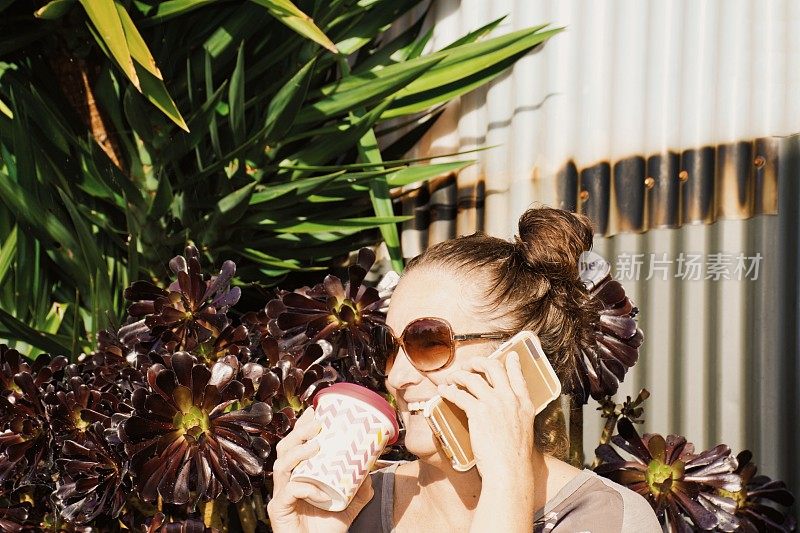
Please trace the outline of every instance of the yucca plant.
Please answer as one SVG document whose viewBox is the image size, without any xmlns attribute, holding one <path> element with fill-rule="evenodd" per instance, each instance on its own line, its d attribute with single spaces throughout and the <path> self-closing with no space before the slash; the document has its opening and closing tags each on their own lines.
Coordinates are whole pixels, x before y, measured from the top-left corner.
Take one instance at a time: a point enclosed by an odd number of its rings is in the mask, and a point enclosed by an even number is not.
<svg viewBox="0 0 800 533">
<path fill-rule="evenodd" d="M 173 256 L 189 242 L 202 243 L 203 261 L 220 266 L 219 257 L 232 258 L 239 266 L 233 285 L 243 288 L 243 300 L 263 301 L 264 291 L 292 273 L 323 269 L 364 244 L 387 243 L 395 271 L 402 269 L 397 223 L 391 197 L 392 188 L 461 169 L 469 160 L 430 165 L 401 159 L 448 101 L 492 80 L 556 32 L 539 26 L 488 39 L 499 20 L 486 25 L 437 52 L 422 55 L 431 34 L 418 21 L 389 40 L 383 32 L 419 4 L 419 0 L 305 0 L 294 5 L 288 0 L 225 1 L 221 0 L 57 0 L 49 1 L 0 0 L 0 336 L 27 354 L 89 352 L 100 330 L 118 323 L 125 305 L 116 289 L 138 279 L 157 279 L 167 273 L 162 258 Z M 380 138 L 401 128 L 404 134 L 389 144 Z"/>
</svg>

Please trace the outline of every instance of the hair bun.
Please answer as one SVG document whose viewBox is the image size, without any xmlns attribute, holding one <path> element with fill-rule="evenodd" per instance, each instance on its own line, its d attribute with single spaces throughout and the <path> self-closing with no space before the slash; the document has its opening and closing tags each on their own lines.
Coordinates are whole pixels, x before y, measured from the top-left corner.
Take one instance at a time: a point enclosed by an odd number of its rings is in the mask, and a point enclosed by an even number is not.
<svg viewBox="0 0 800 533">
<path fill-rule="evenodd" d="M 578 265 L 581 254 L 591 248 L 593 240 L 593 231 L 590 220 L 586 216 L 559 209 L 547 207 L 530 208 L 520 217 L 518 226 L 519 232 L 516 242 L 519 251 L 532 268 L 553 279 L 563 279 L 569 273 L 570 281 L 576 280 L 579 275 Z"/>
</svg>

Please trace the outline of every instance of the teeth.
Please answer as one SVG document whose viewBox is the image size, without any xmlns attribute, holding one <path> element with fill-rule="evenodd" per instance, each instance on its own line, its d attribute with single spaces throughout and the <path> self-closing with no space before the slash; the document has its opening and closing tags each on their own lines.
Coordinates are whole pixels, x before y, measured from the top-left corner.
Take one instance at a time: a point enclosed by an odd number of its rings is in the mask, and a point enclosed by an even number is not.
<svg viewBox="0 0 800 533">
<path fill-rule="evenodd" d="M 426 402 L 425 401 L 421 401 L 419 402 L 412 402 L 408 403 L 408 410 L 411 412 L 419 412 L 424 410 Z"/>
</svg>

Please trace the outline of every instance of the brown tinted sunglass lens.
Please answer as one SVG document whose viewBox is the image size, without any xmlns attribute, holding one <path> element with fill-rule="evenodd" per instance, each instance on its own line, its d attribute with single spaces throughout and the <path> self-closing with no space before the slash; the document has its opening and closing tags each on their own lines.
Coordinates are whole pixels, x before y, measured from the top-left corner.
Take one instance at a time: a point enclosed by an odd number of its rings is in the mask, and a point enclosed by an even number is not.
<svg viewBox="0 0 800 533">
<path fill-rule="evenodd" d="M 390 372 L 399 347 L 388 327 L 382 326 L 377 326 L 374 331 L 374 340 L 376 349 L 386 357 L 384 372 L 386 375 Z"/>
<path fill-rule="evenodd" d="M 430 371 L 438 369 L 447 364 L 451 356 L 453 348 L 451 329 L 447 323 L 432 319 L 420 319 L 409 324 L 403 334 L 403 344 L 409 358 L 418 369 L 424 371 Z"/>
</svg>

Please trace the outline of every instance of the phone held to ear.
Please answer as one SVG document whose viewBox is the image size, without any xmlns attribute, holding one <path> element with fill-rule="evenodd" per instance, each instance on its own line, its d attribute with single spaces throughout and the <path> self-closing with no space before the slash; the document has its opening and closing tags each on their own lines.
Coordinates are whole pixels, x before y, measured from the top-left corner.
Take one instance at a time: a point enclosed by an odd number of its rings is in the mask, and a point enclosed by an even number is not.
<svg viewBox="0 0 800 533">
<path fill-rule="evenodd" d="M 528 387 L 529 394 L 537 414 L 561 394 L 561 384 L 543 351 L 538 336 L 531 331 L 522 331 L 503 343 L 489 358 L 500 360 L 504 364 L 507 356 L 513 352 L 518 354 L 523 376 Z M 466 413 L 451 402 L 436 395 L 427 402 L 423 414 L 440 443 L 444 452 L 451 460 L 452 466 L 456 471 L 466 472 L 476 464 L 470 440 Z"/>
</svg>

